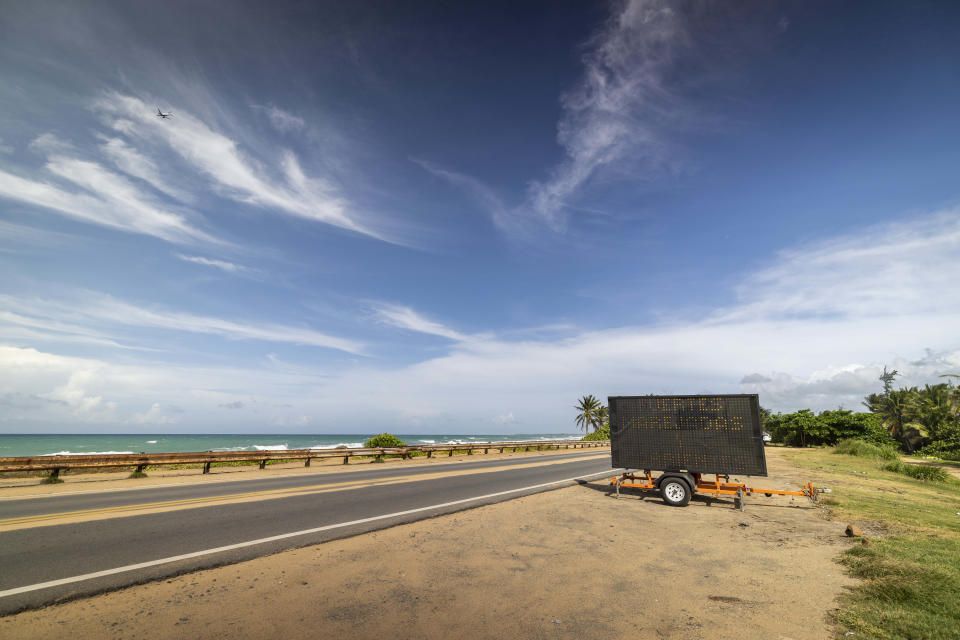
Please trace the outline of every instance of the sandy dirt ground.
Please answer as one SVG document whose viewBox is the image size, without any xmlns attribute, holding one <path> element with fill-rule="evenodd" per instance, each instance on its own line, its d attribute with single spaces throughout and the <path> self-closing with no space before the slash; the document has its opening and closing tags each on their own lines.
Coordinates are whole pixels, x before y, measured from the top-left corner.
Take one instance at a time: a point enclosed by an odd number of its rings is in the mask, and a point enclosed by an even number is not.
<svg viewBox="0 0 960 640">
<path fill-rule="evenodd" d="M 814 639 L 834 637 L 827 617 L 843 587 L 853 582 L 833 560 L 851 542 L 842 535 L 845 523 L 825 521 L 807 499 L 753 497 L 742 514 L 728 501 L 694 501 L 686 508 L 668 507 L 656 496 L 611 498 L 604 483 L 598 481 L 245 562 L 0 618 L 0 638 L 63 638 L 529 638 Z M 768 450 L 769 477 L 761 481 L 772 488 L 794 488 L 811 478 L 789 465 L 777 450 Z"/>
</svg>

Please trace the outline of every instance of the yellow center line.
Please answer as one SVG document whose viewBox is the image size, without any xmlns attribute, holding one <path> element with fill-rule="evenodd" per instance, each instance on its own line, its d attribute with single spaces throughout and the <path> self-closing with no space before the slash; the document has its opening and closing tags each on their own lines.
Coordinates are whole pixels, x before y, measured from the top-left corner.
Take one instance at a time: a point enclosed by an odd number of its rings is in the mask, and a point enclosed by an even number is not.
<svg viewBox="0 0 960 640">
<path fill-rule="evenodd" d="M 145 511 L 167 511 L 200 507 L 217 503 L 221 504 L 258 499 L 273 499 L 326 492 L 337 489 L 349 489 L 407 482 L 416 482 L 458 475 L 475 475 L 513 469 L 520 469 L 603 458 L 606 455 L 591 455 L 559 461 L 543 461 L 517 465 L 506 465 L 466 471 L 458 470 L 362 480 L 354 480 L 305 486 L 184 499 L 45 514 L 17 517 L 0 520 L 0 530 L 9 530 L 33 524 L 43 526 L 61 520 L 81 521 L 93 519 L 100 519 L 104 516 L 122 517 Z"/>
</svg>

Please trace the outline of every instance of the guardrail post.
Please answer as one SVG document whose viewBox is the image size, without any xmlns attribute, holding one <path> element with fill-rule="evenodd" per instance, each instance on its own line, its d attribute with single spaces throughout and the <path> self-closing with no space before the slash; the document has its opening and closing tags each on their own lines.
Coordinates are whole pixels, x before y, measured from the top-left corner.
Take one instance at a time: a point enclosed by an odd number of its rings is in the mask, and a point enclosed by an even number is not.
<svg viewBox="0 0 960 640">
<path fill-rule="evenodd" d="M 310 467 L 311 460 L 310 457 L 307 457 L 304 464 L 304 467 Z"/>
<path fill-rule="evenodd" d="M 345 455 L 343 460 L 343 464 L 345 465 L 349 464 L 349 455 Z"/>
<path fill-rule="evenodd" d="M 42 483 L 51 484 L 62 483 L 63 481 L 59 476 L 61 469 L 55 467 L 47 477 L 42 480 Z"/>
<path fill-rule="evenodd" d="M 433 457 L 432 456 L 433 450 L 429 450 L 428 449 L 427 454 L 428 459 Z"/>
<path fill-rule="evenodd" d="M 448 457 L 452 457 L 454 450 L 452 449 L 451 448 L 448 452 Z"/>
<path fill-rule="evenodd" d="M 471 445 L 470 448 L 467 449 L 467 455 L 473 455 L 473 448 Z"/>
<path fill-rule="evenodd" d="M 211 463 L 209 462 L 205 462 L 204 464 L 202 473 L 204 474 L 208 474 L 210 473 L 210 469 Z"/>
<path fill-rule="evenodd" d="M 262 459 L 259 463 L 259 469 L 265 469 L 266 463 L 266 459 Z"/>
<path fill-rule="evenodd" d="M 490 453 L 489 452 L 490 448 L 489 447 L 485 447 L 484 450 L 485 455 Z"/>
</svg>

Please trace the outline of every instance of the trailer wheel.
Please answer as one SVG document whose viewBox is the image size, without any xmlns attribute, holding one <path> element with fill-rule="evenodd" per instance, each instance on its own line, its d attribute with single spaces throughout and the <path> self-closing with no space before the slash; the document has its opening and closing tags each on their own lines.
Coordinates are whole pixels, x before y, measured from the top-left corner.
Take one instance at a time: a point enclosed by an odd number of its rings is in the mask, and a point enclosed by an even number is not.
<svg viewBox="0 0 960 640">
<path fill-rule="evenodd" d="M 680 507 L 685 506 L 689 503 L 691 496 L 691 491 L 687 484 L 682 480 L 675 478 L 669 478 L 660 485 L 660 490 L 664 501 L 667 505 Z"/>
</svg>

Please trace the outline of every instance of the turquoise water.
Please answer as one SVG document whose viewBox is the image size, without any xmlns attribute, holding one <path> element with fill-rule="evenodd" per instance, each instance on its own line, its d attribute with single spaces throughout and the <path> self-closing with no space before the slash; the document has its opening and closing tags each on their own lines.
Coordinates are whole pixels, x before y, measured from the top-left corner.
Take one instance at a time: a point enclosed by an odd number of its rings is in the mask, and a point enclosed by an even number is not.
<svg viewBox="0 0 960 640">
<path fill-rule="evenodd" d="M 360 447 L 372 434 L 324 434 L 320 435 L 244 434 L 198 434 L 194 435 L 172 434 L 45 434 L 41 435 L 0 435 L 0 457 L 48 455 L 127 453 L 276 450 L 313 448 Z M 399 434 L 400 438 L 409 445 L 503 441 L 521 441 L 571 439 L 579 439 L 582 435 L 564 434 L 488 434 L 432 435 Z"/>
</svg>

